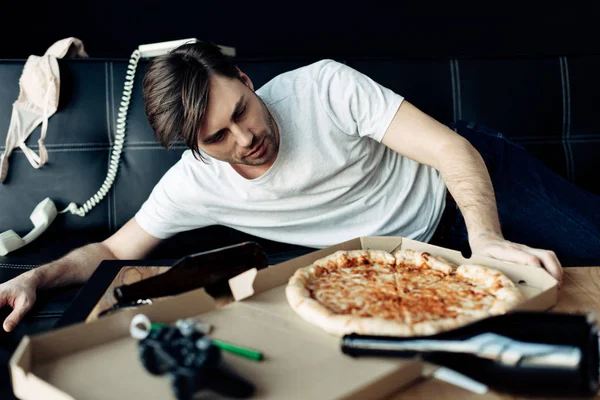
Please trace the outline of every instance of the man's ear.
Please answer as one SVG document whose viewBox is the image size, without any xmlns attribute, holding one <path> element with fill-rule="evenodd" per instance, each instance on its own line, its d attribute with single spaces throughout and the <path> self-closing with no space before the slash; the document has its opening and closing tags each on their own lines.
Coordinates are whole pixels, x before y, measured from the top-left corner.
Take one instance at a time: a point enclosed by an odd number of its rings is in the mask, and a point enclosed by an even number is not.
<svg viewBox="0 0 600 400">
<path fill-rule="evenodd" d="M 247 87 L 249 87 L 253 92 L 254 90 L 254 86 L 250 78 L 237 67 L 235 68 L 237 69 L 241 79 Z"/>
</svg>

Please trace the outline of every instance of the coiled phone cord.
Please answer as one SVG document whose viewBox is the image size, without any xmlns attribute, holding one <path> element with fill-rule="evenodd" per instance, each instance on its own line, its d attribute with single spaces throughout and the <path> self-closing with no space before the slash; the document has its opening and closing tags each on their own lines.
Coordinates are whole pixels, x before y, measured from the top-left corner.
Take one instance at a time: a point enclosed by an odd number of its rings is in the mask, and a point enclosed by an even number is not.
<svg viewBox="0 0 600 400">
<path fill-rule="evenodd" d="M 100 189 L 88 200 L 79 208 L 76 203 L 72 202 L 63 210 L 58 213 L 60 214 L 65 213 L 69 211 L 73 214 L 83 217 L 98 203 L 104 198 L 112 186 L 117 174 L 118 169 L 125 138 L 126 126 L 126 120 L 133 89 L 135 75 L 138 62 L 141 57 L 140 49 L 136 49 L 131 55 L 127 69 L 123 92 L 119 109 L 116 126 L 116 131 L 109 164 L 107 175 Z"/>
</svg>

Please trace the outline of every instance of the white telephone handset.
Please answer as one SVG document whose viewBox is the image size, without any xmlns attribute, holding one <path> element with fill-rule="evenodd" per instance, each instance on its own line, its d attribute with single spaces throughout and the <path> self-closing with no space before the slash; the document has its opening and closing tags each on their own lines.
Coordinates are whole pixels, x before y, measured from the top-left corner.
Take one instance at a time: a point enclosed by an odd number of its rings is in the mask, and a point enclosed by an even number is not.
<svg viewBox="0 0 600 400">
<path fill-rule="evenodd" d="M 137 65 L 140 58 L 147 58 L 154 57 L 168 53 L 169 51 L 186 43 L 192 43 L 198 40 L 194 38 L 141 45 L 132 53 L 130 58 L 117 120 L 116 129 L 107 175 L 100 189 L 87 201 L 79 208 L 75 202 L 70 203 L 67 208 L 57 213 L 61 214 L 69 211 L 73 214 L 83 217 L 98 203 L 103 199 L 110 189 L 116 177 L 125 138 L 126 121 Z M 36 206 L 30 217 L 34 225 L 34 229 L 22 238 L 11 229 L 0 234 L 0 256 L 3 256 L 30 243 L 43 233 L 53 221 L 57 214 L 56 206 L 50 198 L 46 198 Z M 224 55 L 235 56 L 236 52 L 235 48 L 223 46 L 219 46 Z"/>
<path fill-rule="evenodd" d="M 0 234 L 0 256 L 3 256 L 30 243 L 43 233 L 53 221 L 58 213 L 54 203 L 50 198 L 46 198 L 36 206 L 30 216 L 30 219 L 35 227 L 27 235 L 22 238 L 13 230 L 6 231 Z"/>
</svg>

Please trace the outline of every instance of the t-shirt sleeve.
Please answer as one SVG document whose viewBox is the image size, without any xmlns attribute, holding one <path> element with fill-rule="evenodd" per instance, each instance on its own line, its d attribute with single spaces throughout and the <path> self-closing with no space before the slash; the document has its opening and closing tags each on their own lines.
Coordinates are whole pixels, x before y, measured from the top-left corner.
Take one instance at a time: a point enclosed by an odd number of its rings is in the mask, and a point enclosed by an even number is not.
<svg viewBox="0 0 600 400">
<path fill-rule="evenodd" d="M 321 67 L 318 78 L 319 97 L 324 108 L 338 128 L 349 135 L 364 137 L 369 137 L 380 142 L 394 117 L 404 97 L 381 85 L 366 75 L 344 64 L 331 60 L 326 60 Z"/>
<path fill-rule="evenodd" d="M 193 194 L 189 190 L 190 185 L 184 184 L 186 180 L 186 169 L 184 164 L 180 161 L 167 171 L 153 189 L 150 195 L 135 215 L 135 219 L 144 231 L 151 235 L 160 239 L 166 239 L 178 233 L 215 224 L 199 201 L 189 201 Z"/>
</svg>

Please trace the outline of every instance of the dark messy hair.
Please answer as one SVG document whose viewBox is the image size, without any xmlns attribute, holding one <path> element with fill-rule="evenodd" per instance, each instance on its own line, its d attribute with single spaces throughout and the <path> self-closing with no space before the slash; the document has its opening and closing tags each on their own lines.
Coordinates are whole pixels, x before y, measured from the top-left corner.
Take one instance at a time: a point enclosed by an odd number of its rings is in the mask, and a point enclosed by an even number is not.
<svg viewBox="0 0 600 400">
<path fill-rule="evenodd" d="M 143 80 L 143 96 L 145 113 L 157 139 L 162 146 L 168 149 L 177 139 L 183 139 L 196 158 L 203 160 L 198 143 L 198 133 L 208 105 L 209 89 L 209 78 L 214 74 L 242 80 L 238 70 L 232 60 L 223 54 L 218 46 L 212 43 L 203 41 L 181 45 L 167 54 L 152 59 L 148 65 Z"/>
</svg>

